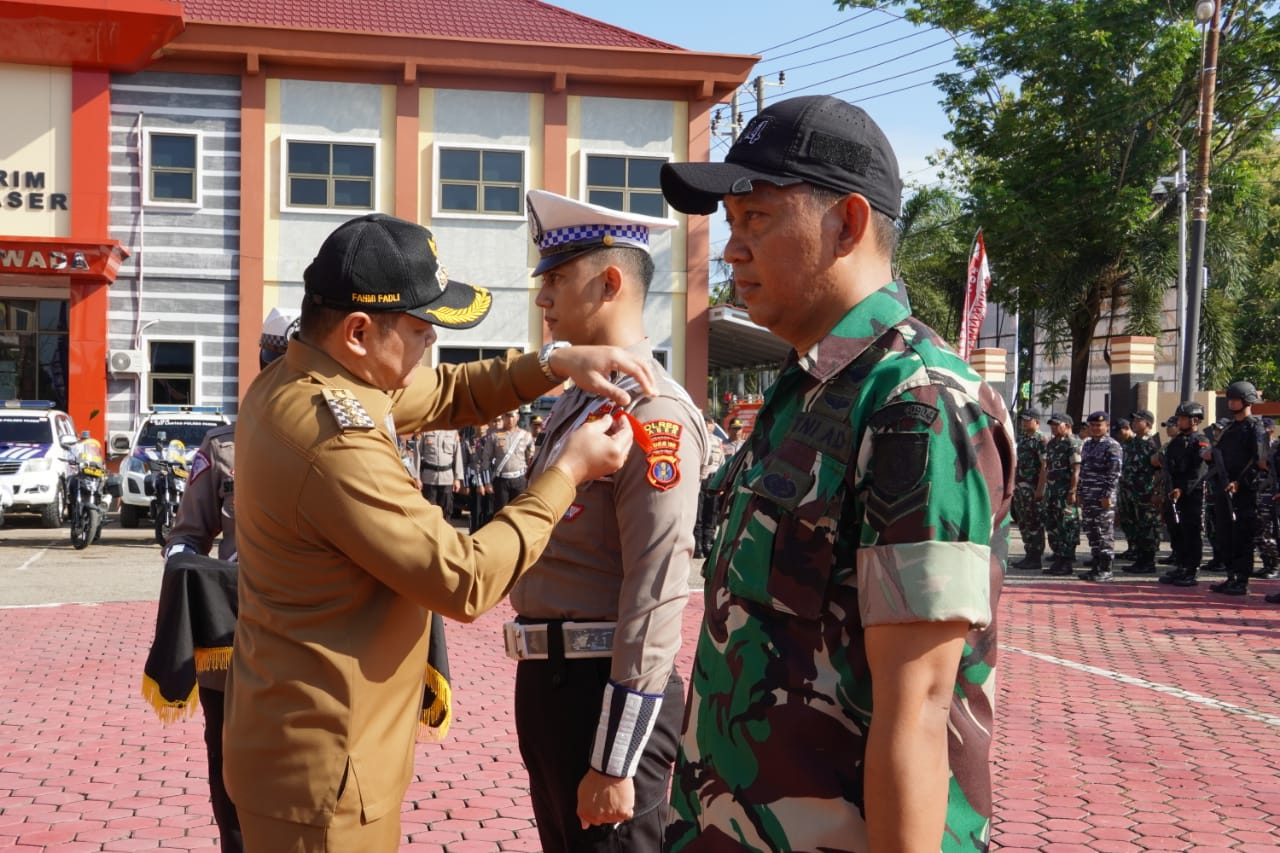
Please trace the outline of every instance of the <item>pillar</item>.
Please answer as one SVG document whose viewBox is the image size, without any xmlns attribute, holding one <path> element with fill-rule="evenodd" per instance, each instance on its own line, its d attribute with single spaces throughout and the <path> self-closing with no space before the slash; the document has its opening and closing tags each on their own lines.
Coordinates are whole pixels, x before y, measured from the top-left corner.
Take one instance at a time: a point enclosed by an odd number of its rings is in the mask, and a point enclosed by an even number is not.
<svg viewBox="0 0 1280 853">
<path fill-rule="evenodd" d="M 1007 351 L 1002 348 L 981 348 L 973 351 L 969 359 L 970 364 L 982 380 L 992 387 L 1002 399 L 1008 399 L 1008 386 L 1009 378 L 1007 370 Z"/>
<path fill-rule="evenodd" d="M 1154 379 L 1156 338 L 1143 336 L 1119 336 L 1111 338 L 1111 373 L 1110 382 L 1111 418 L 1112 422 L 1122 418 L 1127 418 L 1134 409 L 1146 407 L 1139 398 L 1139 386 Z"/>
</svg>

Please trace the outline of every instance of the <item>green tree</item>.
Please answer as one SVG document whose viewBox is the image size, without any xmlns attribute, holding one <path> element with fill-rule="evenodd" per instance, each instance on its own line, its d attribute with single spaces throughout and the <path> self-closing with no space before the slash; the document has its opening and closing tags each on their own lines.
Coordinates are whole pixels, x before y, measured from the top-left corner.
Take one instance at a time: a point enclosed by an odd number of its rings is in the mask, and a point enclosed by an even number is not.
<svg viewBox="0 0 1280 853">
<path fill-rule="evenodd" d="M 961 197 L 948 188 L 930 187 L 919 189 L 904 202 L 900 223 L 900 238 L 896 261 L 899 276 L 905 283 L 914 314 L 954 345 L 958 340 L 967 276 L 967 263 L 974 231 L 971 217 L 965 214 Z"/>
<path fill-rule="evenodd" d="M 937 82 L 954 129 L 947 135 L 954 148 L 948 164 L 985 236 L 993 267 L 992 298 L 1032 316 L 1048 334 L 1050 358 L 1068 351 L 1071 364 L 1067 411 L 1078 417 L 1082 411 L 1091 344 L 1104 310 L 1129 309 L 1128 332 L 1151 330 L 1170 279 L 1168 262 L 1177 231 L 1152 213 L 1149 187 L 1175 163 L 1178 146 L 1194 152 L 1202 35 L 1190 17 L 1190 3 L 1174 5 L 1162 0 L 888 0 L 915 23 L 939 27 L 957 36 L 957 73 L 940 75 Z M 1271 70 L 1280 62 L 1280 26 L 1273 3 L 1224 0 L 1213 158 L 1215 179 L 1259 144 L 1277 126 L 1277 81 Z M 1216 184 L 1206 253 L 1214 287 L 1207 302 L 1204 342 L 1207 377 L 1232 360 L 1222 348 L 1231 343 L 1213 312 L 1227 310 L 1245 269 L 1229 236 L 1247 233 L 1243 225 L 1223 216 L 1224 198 Z M 836 6 L 882 6 L 875 0 L 837 0 Z M 1246 195 L 1247 170 L 1240 170 L 1239 193 Z"/>
</svg>

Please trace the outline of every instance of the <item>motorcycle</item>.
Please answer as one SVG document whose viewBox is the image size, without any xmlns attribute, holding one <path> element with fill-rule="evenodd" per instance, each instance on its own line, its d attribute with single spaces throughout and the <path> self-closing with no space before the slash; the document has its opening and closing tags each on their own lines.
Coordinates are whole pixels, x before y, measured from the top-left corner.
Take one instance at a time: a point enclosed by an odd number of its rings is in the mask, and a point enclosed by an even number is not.
<svg viewBox="0 0 1280 853">
<path fill-rule="evenodd" d="M 152 508 L 156 541 L 163 547 L 176 520 L 177 512 L 189 478 L 189 462 L 184 442 L 175 438 L 158 449 L 158 458 L 154 465 L 160 470 L 153 475 L 149 475 L 144 484 L 144 490 L 154 497 Z"/>
<path fill-rule="evenodd" d="M 84 439 L 75 445 L 73 457 L 69 464 L 67 493 L 71 543 L 75 549 L 81 550 L 100 538 L 106 510 L 107 489 L 106 484 L 107 474 L 102 445 L 97 439 Z"/>
</svg>

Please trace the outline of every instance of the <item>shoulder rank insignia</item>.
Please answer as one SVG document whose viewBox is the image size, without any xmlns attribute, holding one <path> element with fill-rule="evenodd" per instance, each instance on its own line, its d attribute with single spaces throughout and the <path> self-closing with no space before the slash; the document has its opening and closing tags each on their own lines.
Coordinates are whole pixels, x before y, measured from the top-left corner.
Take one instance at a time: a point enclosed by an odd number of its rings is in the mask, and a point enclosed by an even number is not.
<svg viewBox="0 0 1280 853">
<path fill-rule="evenodd" d="M 647 469 L 646 476 L 650 485 L 656 489 L 664 491 L 675 487 L 680 480 L 679 459 L 678 455 L 682 425 L 671 420 L 655 420 L 642 423 L 643 430 L 649 436 L 650 448 L 646 454 Z"/>
<path fill-rule="evenodd" d="M 361 429 L 374 429 L 378 426 L 360 402 L 350 390 L 341 388 L 325 388 L 322 393 L 329 409 L 342 430 Z"/>
</svg>

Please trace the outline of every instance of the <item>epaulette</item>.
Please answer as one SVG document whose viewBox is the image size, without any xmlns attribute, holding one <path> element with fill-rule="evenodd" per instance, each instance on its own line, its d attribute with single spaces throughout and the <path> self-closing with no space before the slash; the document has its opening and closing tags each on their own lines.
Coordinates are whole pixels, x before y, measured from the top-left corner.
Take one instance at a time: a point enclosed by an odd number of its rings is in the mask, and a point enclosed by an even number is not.
<svg viewBox="0 0 1280 853">
<path fill-rule="evenodd" d="M 342 388 L 325 388 L 322 393 L 329 409 L 340 427 L 343 431 L 359 429 L 374 429 L 378 426 L 360 402 L 350 390 Z"/>
</svg>

